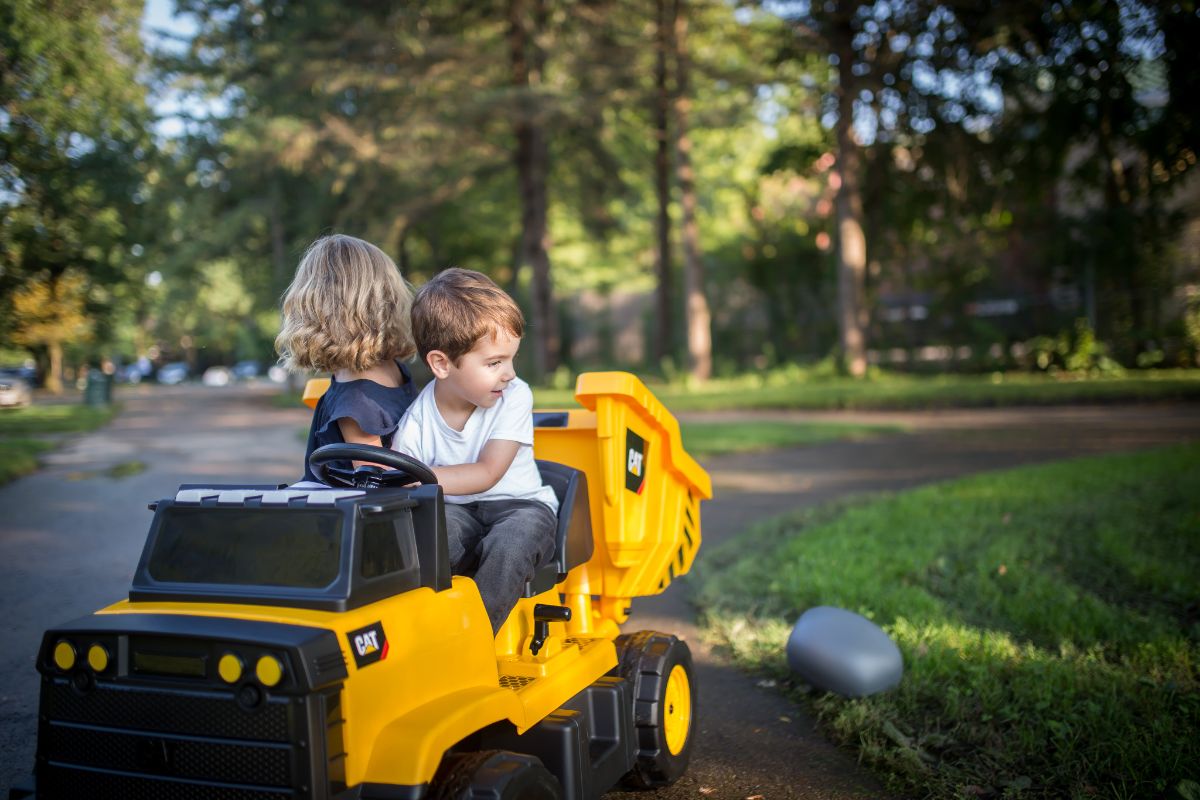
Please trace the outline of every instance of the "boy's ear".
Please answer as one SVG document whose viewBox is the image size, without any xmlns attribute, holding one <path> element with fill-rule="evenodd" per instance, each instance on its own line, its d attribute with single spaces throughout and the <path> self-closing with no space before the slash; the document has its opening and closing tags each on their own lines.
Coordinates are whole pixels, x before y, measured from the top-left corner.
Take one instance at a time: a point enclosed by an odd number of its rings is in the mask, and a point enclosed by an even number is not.
<svg viewBox="0 0 1200 800">
<path fill-rule="evenodd" d="M 448 356 L 443 351 L 437 350 L 430 350 L 426 356 L 426 363 L 436 378 L 441 379 L 445 379 L 449 374 L 452 363 Z"/>
</svg>

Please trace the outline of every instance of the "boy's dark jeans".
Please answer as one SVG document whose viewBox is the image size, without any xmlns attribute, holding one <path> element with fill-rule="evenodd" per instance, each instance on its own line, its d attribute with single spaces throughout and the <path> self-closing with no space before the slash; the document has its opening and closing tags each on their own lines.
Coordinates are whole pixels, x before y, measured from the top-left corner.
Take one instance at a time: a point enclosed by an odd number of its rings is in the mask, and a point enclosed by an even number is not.
<svg viewBox="0 0 1200 800">
<path fill-rule="evenodd" d="M 557 518 L 545 503 L 529 500 L 494 500 L 460 504 L 445 503 L 450 564 L 453 574 L 473 575 L 481 594 L 494 634 L 498 632 L 522 594 L 525 582 L 533 577 L 537 567 L 550 561 L 554 555 Z"/>
</svg>

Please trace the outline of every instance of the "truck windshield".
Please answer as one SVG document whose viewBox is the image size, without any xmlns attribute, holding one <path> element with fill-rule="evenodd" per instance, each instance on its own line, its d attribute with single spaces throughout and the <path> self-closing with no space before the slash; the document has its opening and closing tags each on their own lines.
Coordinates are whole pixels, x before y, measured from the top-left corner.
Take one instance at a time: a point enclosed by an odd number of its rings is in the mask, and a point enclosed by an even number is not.
<svg viewBox="0 0 1200 800">
<path fill-rule="evenodd" d="M 149 576 L 159 582 L 248 585 L 319 589 L 329 586 L 339 575 L 343 516 L 337 510 L 188 507 L 172 506 L 164 510 L 161 525 L 148 565 Z"/>
</svg>

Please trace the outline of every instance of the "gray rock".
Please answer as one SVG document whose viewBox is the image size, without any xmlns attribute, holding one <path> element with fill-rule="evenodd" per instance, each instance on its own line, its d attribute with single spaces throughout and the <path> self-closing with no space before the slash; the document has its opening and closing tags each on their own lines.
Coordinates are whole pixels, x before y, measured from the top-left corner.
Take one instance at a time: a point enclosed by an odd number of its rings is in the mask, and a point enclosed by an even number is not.
<svg viewBox="0 0 1200 800">
<path fill-rule="evenodd" d="M 792 631 L 786 647 L 788 663 L 792 670 L 812 686 L 848 697 L 863 697 L 897 686 L 903 674 L 903 662 L 898 646 L 878 627 L 861 615 L 839 608 L 823 606 L 808 609 L 800 617 Z"/>
</svg>

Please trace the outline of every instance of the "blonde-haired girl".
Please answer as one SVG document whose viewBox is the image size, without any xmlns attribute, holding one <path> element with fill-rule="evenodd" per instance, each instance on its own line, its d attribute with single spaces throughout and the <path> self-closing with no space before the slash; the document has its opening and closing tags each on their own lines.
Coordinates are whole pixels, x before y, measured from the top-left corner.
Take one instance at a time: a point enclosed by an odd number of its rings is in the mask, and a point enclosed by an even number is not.
<svg viewBox="0 0 1200 800">
<path fill-rule="evenodd" d="M 308 439 L 304 480 L 318 481 L 308 464 L 308 455 L 325 444 L 348 442 L 389 447 L 401 417 L 415 397 L 411 375 L 404 363 L 415 354 L 410 321 L 412 293 L 393 261 L 375 245 L 351 236 L 333 235 L 317 239 L 306 251 L 282 300 L 283 325 L 275 343 L 283 365 L 292 371 L 313 370 L 331 373 L 331 384 L 315 408 Z M 352 469 L 350 462 L 332 462 L 332 466 Z"/>
</svg>

